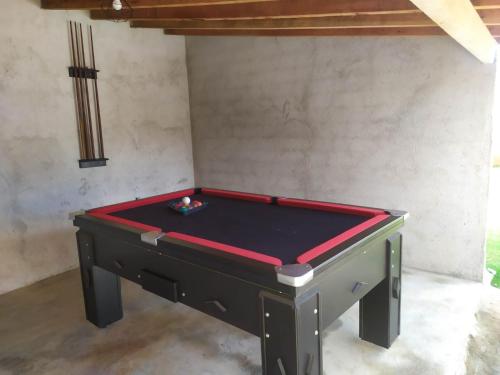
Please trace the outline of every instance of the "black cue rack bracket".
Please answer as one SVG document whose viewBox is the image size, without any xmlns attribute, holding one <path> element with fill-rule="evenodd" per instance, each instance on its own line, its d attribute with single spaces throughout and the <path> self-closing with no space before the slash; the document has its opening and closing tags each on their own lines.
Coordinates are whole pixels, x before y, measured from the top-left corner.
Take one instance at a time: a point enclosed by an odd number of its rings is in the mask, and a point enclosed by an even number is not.
<svg viewBox="0 0 500 375">
<path fill-rule="evenodd" d="M 89 68 L 81 68 L 77 67 L 71 66 L 68 69 L 69 77 L 74 78 L 79 78 L 92 79 L 97 80 L 97 73 L 100 71 L 95 69 Z"/>
<path fill-rule="evenodd" d="M 69 21 L 68 25 L 70 41 L 70 50 L 71 64 L 68 68 L 69 77 L 73 79 L 73 85 L 75 97 L 75 104 L 77 123 L 77 129 L 80 153 L 80 158 L 78 162 L 80 168 L 89 168 L 106 166 L 109 159 L 104 156 L 104 151 L 97 79 L 97 73 L 100 71 L 96 69 L 92 26 L 86 26 L 86 38 L 84 38 L 84 29 L 81 23 Z M 94 145 L 97 141 L 97 147 Z"/>
<path fill-rule="evenodd" d="M 79 162 L 79 168 L 89 168 L 105 166 L 107 165 L 108 158 L 100 158 L 96 159 L 80 159 Z"/>
</svg>

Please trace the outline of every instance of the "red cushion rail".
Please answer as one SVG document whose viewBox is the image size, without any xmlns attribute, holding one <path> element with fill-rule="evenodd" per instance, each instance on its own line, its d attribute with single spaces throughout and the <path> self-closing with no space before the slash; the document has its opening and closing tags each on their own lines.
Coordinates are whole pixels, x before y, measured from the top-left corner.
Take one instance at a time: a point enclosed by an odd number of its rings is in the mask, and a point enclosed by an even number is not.
<svg viewBox="0 0 500 375">
<path fill-rule="evenodd" d="M 255 260 L 261 262 L 278 266 L 282 265 L 282 261 L 277 258 L 263 254 L 229 245 L 189 235 L 176 232 L 168 232 L 167 236 L 171 238 L 177 239 L 188 242 L 218 250 L 228 253 Z"/>
<path fill-rule="evenodd" d="M 390 215 L 384 214 L 375 216 L 360 224 L 346 231 L 339 235 L 334 237 L 327 241 L 309 250 L 297 257 L 297 262 L 301 264 L 307 263 L 313 259 L 325 253 L 330 250 L 334 247 L 344 242 L 365 230 L 370 228 L 373 226 L 391 216 Z"/>
<path fill-rule="evenodd" d="M 254 194 L 250 193 L 238 192 L 223 190 L 206 188 L 202 188 L 202 193 L 204 194 L 222 197 L 229 198 L 239 199 L 244 200 L 265 203 L 272 203 L 272 197 L 265 195 Z"/>
<path fill-rule="evenodd" d="M 161 228 L 156 227 L 125 219 L 109 215 L 104 213 L 98 212 L 89 212 L 88 215 L 101 219 L 113 222 L 130 226 L 139 229 L 147 231 L 160 231 L 161 233 Z"/>
<path fill-rule="evenodd" d="M 195 194 L 194 193 L 194 189 L 187 189 L 185 190 L 155 196 L 142 199 L 124 202 L 112 205 L 110 205 L 90 210 L 89 212 L 103 213 L 106 214 L 142 206 L 183 197 Z"/>
<path fill-rule="evenodd" d="M 314 209 L 335 212 L 357 215 L 368 216 L 373 216 L 385 214 L 385 211 L 378 209 L 367 208 L 354 206 L 343 205 L 334 203 L 311 201 L 299 199 L 285 198 L 278 198 L 277 202 L 279 205 L 286 206 Z"/>
</svg>

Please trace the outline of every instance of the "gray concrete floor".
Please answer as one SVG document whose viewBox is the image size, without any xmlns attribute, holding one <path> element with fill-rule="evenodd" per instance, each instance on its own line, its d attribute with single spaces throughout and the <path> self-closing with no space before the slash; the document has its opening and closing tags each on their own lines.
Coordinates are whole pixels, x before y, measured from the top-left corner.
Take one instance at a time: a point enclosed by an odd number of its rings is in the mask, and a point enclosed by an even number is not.
<svg viewBox="0 0 500 375">
<path fill-rule="evenodd" d="M 231 375 L 260 374 L 260 346 L 258 338 L 179 304 L 174 304 L 146 292 L 130 282 L 123 281 L 124 319 L 101 331 L 84 320 L 79 274 L 74 270 L 43 281 L 31 286 L 0 296 L 0 374 L 140 374 L 193 375 L 226 374 Z M 500 356 L 500 292 L 479 284 L 415 270 L 406 270 L 404 274 L 402 334 L 389 351 L 357 339 L 358 307 L 354 306 L 328 329 L 324 336 L 324 374 L 500 374 L 498 363 Z"/>
</svg>

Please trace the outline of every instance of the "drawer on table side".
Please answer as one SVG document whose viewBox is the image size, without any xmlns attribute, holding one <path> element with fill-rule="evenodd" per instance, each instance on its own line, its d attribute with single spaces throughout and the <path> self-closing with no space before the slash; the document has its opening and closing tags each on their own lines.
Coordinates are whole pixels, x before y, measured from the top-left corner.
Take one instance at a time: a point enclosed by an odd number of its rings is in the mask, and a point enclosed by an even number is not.
<svg viewBox="0 0 500 375">
<path fill-rule="evenodd" d="M 234 277 L 164 255 L 159 255 L 158 251 L 124 242 L 111 239 L 101 236 L 94 236 L 94 245 L 95 265 L 142 285 L 144 289 L 175 302 L 180 302 L 256 335 L 259 335 L 259 292 L 263 289 L 258 286 Z"/>
</svg>

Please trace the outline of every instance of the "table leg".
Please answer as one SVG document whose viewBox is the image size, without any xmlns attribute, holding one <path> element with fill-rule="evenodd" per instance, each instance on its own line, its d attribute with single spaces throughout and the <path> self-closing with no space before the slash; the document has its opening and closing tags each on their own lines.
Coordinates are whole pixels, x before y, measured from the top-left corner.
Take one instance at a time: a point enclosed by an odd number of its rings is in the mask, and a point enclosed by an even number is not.
<svg viewBox="0 0 500 375">
<path fill-rule="evenodd" d="M 95 266 L 94 260 L 93 241 L 92 236 L 80 230 L 77 233 L 77 239 L 83 292 L 86 316 L 87 320 L 91 322 L 101 329 L 123 317 L 121 295 L 120 277 L 99 267 Z"/>
<path fill-rule="evenodd" d="M 386 348 L 389 348 L 393 342 L 400 334 L 401 287 L 402 235 L 397 233 L 387 239 L 387 277 L 366 295 L 360 300 L 359 317 L 360 320 L 359 333 L 360 338 Z"/>
<path fill-rule="evenodd" d="M 261 342 L 263 375 L 322 375 L 322 358 L 321 343 L 319 295 L 317 290 L 313 290 L 293 300 L 262 291 L 260 298 L 261 306 Z"/>
</svg>

